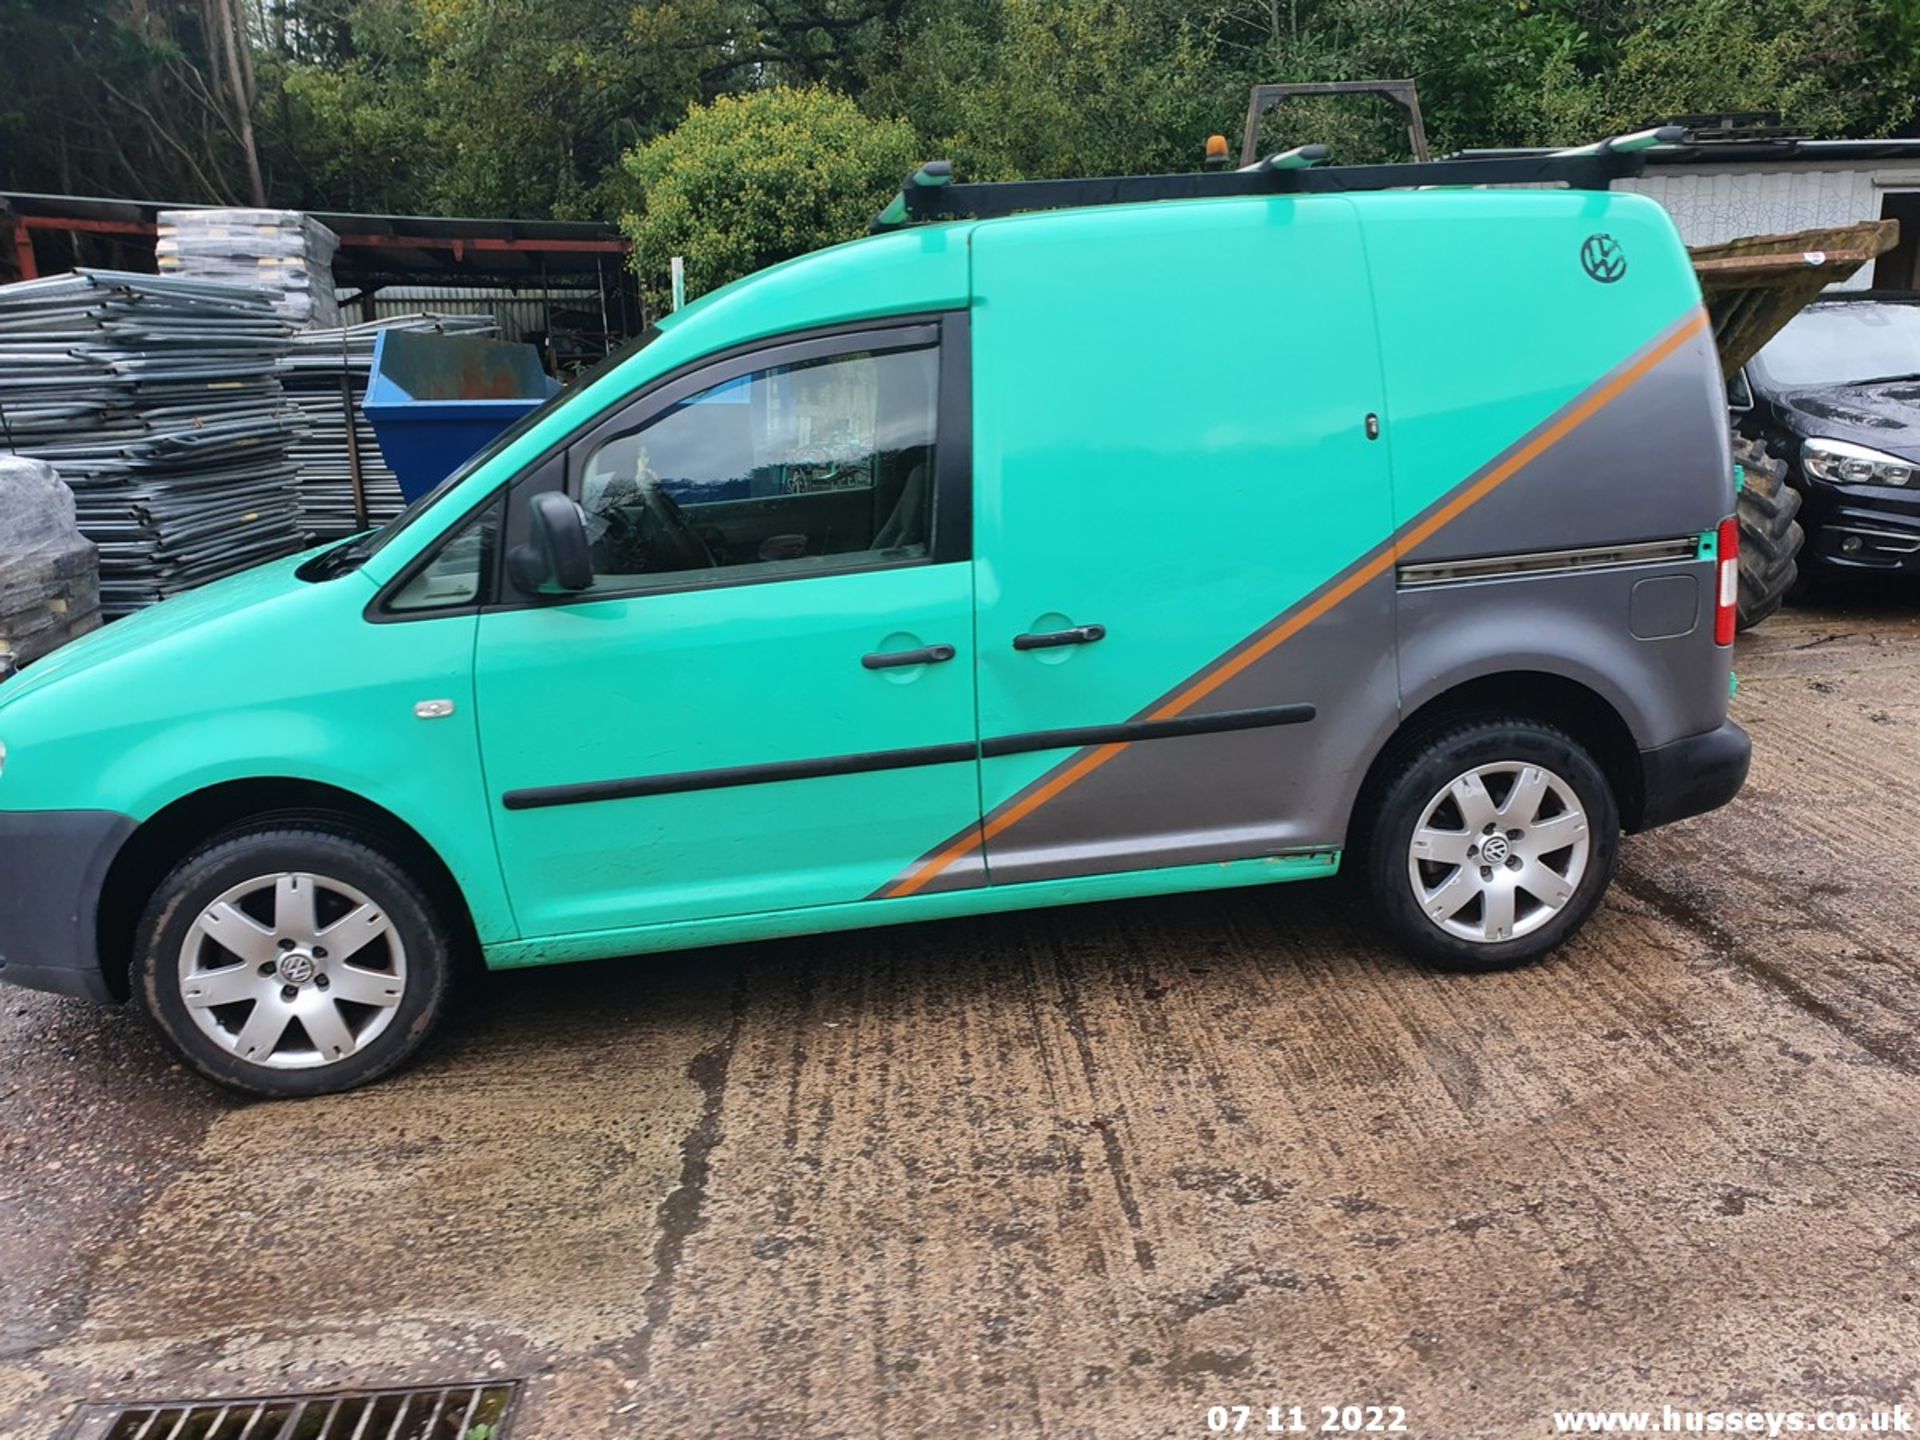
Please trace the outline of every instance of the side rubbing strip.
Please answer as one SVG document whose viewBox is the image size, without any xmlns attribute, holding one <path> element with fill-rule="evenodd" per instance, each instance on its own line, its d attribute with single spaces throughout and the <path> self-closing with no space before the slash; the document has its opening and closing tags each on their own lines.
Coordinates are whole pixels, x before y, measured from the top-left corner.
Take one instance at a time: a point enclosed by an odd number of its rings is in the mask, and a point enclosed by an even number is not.
<svg viewBox="0 0 1920 1440">
<path fill-rule="evenodd" d="M 509 791 L 502 798 L 508 810 L 530 809 L 865 773 L 884 770 L 974 761 L 979 749 L 971 741 L 899 750 L 853 754 L 798 761 L 761 764 Z"/>
<path fill-rule="evenodd" d="M 1418 564 L 1398 568 L 1398 586 L 1412 588 L 1455 582 L 1527 576 L 1546 576 L 1593 570 L 1694 561 L 1700 544 L 1697 535 L 1672 539 L 1617 546 L 1593 547 Z"/>
<path fill-rule="evenodd" d="M 1208 713 L 1203 715 L 1034 732 L 985 740 L 981 747 L 982 756 L 989 758 L 1054 749 L 1076 749 L 1091 745 L 1123 743 L 1305 723 L 1315 719 L 1316 708 L 1308 703 Z"/>
<path fill-rule="evenodd" d="M 856 774 L 885 770 L 974 761 L 982 755 L 1000 756 L 1113 742 L 1129 743 L 1303 723 L 1315 718 L 1313 705 L 1296 705 L 1218 712 L 1169 721 L 1149 721 L 1019 734 L 992 738 L 979 745 L 968 742 L 886 751 L 508 791 L 502 798 L 505 809 L 521 810 Z"/>
<path fill-rule="evenodd" d="M 1590 419 L 1709 328 L 1705 311 L 1696 308 L 1630 359 L 1460 483 L 1457 488 L 1310 594 L 1144 711 L 1142 719 L 1156 722 L 1179 716 L 1380 577 L 1394 571 L 1400 561 Z M 916 862 L 906 873 L 876 893 L 876 898 L 914 894 L 963 857 L 1003 833 L 1125 751 L 1128 742 L 1117 740 L 1090 746 Z"/>
</svg>

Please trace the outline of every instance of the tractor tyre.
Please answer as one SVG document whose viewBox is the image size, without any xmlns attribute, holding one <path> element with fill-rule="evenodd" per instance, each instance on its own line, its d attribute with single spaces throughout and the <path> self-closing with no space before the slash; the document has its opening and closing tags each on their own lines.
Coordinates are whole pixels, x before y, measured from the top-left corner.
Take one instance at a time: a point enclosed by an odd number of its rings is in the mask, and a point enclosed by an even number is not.
<svg viewBox="0 0 1920 1440">
<path fill-rule="evenodd" d="M 1739 558 L 1737 626 L 1742 632 L 1764 621 L 1779 608 L 1796 582 L 1798 571 L 1796 558 L 1806 538 L 1796 519 L 1802 496 L 1786 483 L 1787 464 L 1768 454 L 1763 442 L 1736 434 L 1733 438 L 1733 457 L 1744 473 L 1744 483 L 1738 495 L 1736 510 L 1739 528 Z"/>
</svg>

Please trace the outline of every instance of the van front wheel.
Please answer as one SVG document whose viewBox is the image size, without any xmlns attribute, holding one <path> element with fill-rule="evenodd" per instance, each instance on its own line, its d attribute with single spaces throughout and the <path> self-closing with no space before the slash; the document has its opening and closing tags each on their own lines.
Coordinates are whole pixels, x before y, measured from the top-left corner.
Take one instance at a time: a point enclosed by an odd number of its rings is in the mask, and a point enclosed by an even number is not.
<svg viewBox="0 0 1920 1440">
<path fill-rule="evenodd" d="M 1414 957 L 1442 969 L 1493 970 L 1533 961 L 1559 945 L 1590 916 L 1611 880 L 1618 853 L 1619 813 L 1610 786 L 1590 754 L 1572 738 L 1550 727 L 1516 719 L 1460 723 L 1428 738 L 1394 768 L 1382 791 L 1364 857 L 1376 910 L 1396 941 Z"/>
<path fill-rule="evenodd" d="M 386 1074 L 416 1052 L 444 1009 L 450 968 L 446 932 L 426 894 L 392 860 L 348 833 L 302 827 L 257 829 L 220 838 L 190 856 L 161 883 L 137 933 L 136 976 L 146 1008 L 161 1030 L 198 1071 L 230 1089 L 265 1097 L 308 1097 L 352 1088 Z"/>
</svg>

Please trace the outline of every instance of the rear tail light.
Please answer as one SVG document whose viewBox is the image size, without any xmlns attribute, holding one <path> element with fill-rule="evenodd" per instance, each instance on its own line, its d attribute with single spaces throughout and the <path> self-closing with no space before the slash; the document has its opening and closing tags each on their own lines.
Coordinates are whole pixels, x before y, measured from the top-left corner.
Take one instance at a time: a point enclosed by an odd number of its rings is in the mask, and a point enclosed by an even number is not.
<svg viewBox="0 0 1920 1440">
<path fill-rule="evenodd" d="M 1717 585 L 1715 619 L 1715 642 L 1719 645 L 1732 645 L 1737 627 L 1738 574 L 1739 568 L 1739 532 L 1737 518 L 1729 517 L 1721 522 L 1718 528 L 1717 553 Z"/>
</svg>

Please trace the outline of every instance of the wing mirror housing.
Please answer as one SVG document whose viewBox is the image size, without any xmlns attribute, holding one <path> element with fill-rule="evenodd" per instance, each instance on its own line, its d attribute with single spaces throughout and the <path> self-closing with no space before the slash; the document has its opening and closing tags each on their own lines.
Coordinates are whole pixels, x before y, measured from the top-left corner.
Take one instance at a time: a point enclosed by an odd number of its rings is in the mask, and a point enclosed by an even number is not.
<svg viewBox="0 0 1920 1440">
<path fill-rule="evenodd" d="M 1748 413 L 1754 408 L 1754 399 L 1748 375 L 1743 367 L 1728 380 L 1727 385 L 1729 410 L 1735 413 Z"/>
<path fill-rule="evenodd" d="M 589 539 L 579 505 L 558 491 L 545 491 L 532 496 L 529 503 L 529 541 L 513 547 L 507 557 L 509 576 L 516 588 L 527 594 L 574 593 L 590 589 L 594 578 Z"/>
</svg>

